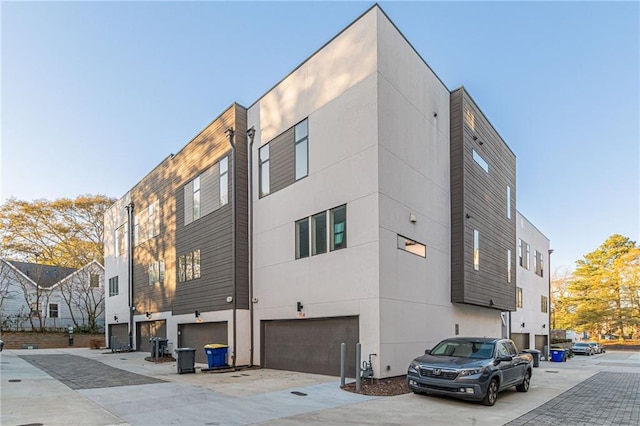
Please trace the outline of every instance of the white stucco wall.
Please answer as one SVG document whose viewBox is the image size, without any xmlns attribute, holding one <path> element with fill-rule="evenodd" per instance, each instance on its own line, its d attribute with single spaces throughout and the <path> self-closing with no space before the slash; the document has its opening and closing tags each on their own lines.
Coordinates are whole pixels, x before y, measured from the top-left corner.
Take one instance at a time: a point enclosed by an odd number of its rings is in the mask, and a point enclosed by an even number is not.
<svg viewBox="0 0 640 426">
<path fill-rule="evenodd" d="M 548 335 L 550 327 L 549 320 L 549 313 L 541 312 L 541 296 L 546 296 L 549 301 L 549 253 L 550 244 L 549 239 L 530 222 L 530 221 L 517 210 L 516 215 L 516 250 L 519 238 L 523 240 L 530 245 L 529 269 L 520 266 L 518 260 L 518 253 L 516 252 L 516 262 L 514 266 L 516 273 L 516 285 L 523 289 L 523 307 L 511 313 L 511 333 L 530 333 L 529 348 L 535 348 L 535 335 Z M 535 265 L 534 254 L 536 250 L 542 253 L 544 261 L 543 278 L 535 274 L 534 269 Z M 520 326 L 524 323 L 525 327 Z"/>
<path fill-rule="evenodd" d="M 107 340 L 108 338 L 108 324 L 128 324 L 129 320 L 128 279 L 129 274 L 128 269 L 128 255 L 117 256 L 115 249 L 115 230 L 128 220 L 127 213 L 125 206 L 131 202 L 130 193 L 126 193 L 123 197 L 114 203 L 106 212 L 104 218 L 104 245 L 105 289 L 105 332 Z M 118 275 L 119 287 L 119 294 L 115 296 L 109 296 L 109 279 Z"/>
</svg>

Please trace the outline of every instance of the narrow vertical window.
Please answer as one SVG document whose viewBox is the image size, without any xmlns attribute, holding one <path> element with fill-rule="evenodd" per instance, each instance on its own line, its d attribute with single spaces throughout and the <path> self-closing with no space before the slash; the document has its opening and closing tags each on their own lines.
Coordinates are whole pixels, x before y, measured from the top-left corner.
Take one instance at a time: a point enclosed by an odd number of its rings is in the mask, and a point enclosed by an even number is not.
<svg viewBox="0 0 640 426">
<path fill-rule="evenodd" d="M 148 222 L 146 239 L 151 239 L 154 235 L 155 228 L 154 226 L 155 222 L 154 220 L 155 212 L 155 208 L 154 203 L 153 203 L 148 206 L 148 219 L 147 217 Z"/>
<path fill-rule="evenodd" d="M 512 279 L 512 264 L 511 260 L 512 254 L 510 249 L 508 249 L 507 252 L 507 282 L 510 283 L 511 283 Z"/>
<path fill-rule="evenodd" d="M 479 258 L 480 254 L 479 241 L 479 231 L 474 229 L 473 236 L 473 242 L 474 246 L 473 255 L 473 262 L 474 270 L 479 270 Z"/>
<path fill-rule="evenodd" d="M 309 256 L 309 220 L 310 219 L 306 218 L 301 220 L 296 221 L 295 225 L 296 241 L 296 259 L 304 258 Z"/>
<path fill-rule="evenodd" d="M 270 193 L 270 181 L 269 148 L 268 143 L 259 149 L 259 196 L 264 197 Z"/>
<path fill-rule="evenodd" d="M 196 220 L 200 218 L 200 175 L 193 180 L 193 220 Z"/>
<path fill-rule="evenodd" d="M 526 266 L 525 267 L 528 271 L 530 268 L 530 245 L 526 243 L 525 248 L 526 246 L 525 262 Z"/>
<path fill-rule="evenodd" d="M 164 260 L 160 260 L 159 263 L 159 281 L 160 283 L 164 283 L 165 275 L 165 264 Z"/>
<path fill-rule="evenodd" d="M 192 252 L 185 254 L 186 274 L 186 280 L 188 281 L 193 279 L 193 254 Z"/>
<path fill-rule="evenodd" d="M 220 206 L 228 204 L 228 191 L 229 193 L 228 184 L 228 157 L 224 157 L 219 163 L 219 186 L 220 198 L 219 196 Z"/>
<path fill-rule="evenodd" d="M 178 271 L 179 269 L 178 282 L 182 282 L 186 281 L 186 259 L 185 255 L 183 255 L 179 257 L 179 266 Z"/>
<path fill-rule="evenodd" d="M 331 229 L 330 238 L 331 236 L 330 247 L 331 251 L 346 248 L 347 244 L 346 223 L 347 219 L 346 214 L 346 204 L 335 208 L 330 211 L 330 223 Z"/>
<path fill-rule="evenodd" d="M 319 254 L 326 253 L 327 249 L 327 226 L 326 211 L 313 215 L 312 220 L 312 254 L 315 255 Z"/>
<path fill-rule="evenodd" d="M 200 254 L 200 250 L 198 249 L 193 252 L 193 278 L 196 279 L 201 277 L 201 267 Z"/>
<path fill-rule="evenodd" d="M 541 312 L 544 313 L 548 313 L 548 298 L 545 296 L 541 296 Z"/>
<path fill-rule="evenodd" d="M 516 307 L 519 308 L 523 308 L 523 292 L 522 288 L 518 287 L 516 287 Z"/>
<path fill-rule="evenodd" d="M 518 249 L 519 265 L 523 267 L 524 267 L 523 248 L 523 241 L 520 239 L 519 238 L 518 245 Z"/>
<path fill-rule="evenodd" d="M 308 120 L 306 119 L 294 127 L 295 149 L 295 179 L 298 180 L 308 175 Z"/>
<path fill-rule="evenodd" d="M 118 276 L 116 276 L 109 279 L 109 296 L 114 296 L 119 294 Z"/>
<path fill-rule="evenodd" d="M 506 192 L 506 197 L 507 203 L 506 201 L 507 217 L 509 219 L 511 219 L 511 189 L 509 185 L 507 185 Z"/>
</svg>

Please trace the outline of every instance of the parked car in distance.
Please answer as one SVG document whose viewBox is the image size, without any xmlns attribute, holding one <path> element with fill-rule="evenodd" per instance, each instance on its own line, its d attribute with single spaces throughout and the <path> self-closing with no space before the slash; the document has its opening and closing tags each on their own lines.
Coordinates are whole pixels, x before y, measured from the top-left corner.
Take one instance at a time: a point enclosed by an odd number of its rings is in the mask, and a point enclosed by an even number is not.
<svg viewBox="0 0 640 426">
<path fill-rule="evenodd" d="M 587 355 L 589 356 L 594 354 L 594 350 L 593 348 L 589 343 L 585 342 L 576 342 L 571 346 L 571 350 L 572 350 L 574 354 L 578 354 Z"/>
<path fill-rule="evenodd" d="M 532 374 L 533 358 L 530 353 L 519 353 L 512 340 L 498 338 L 456 337 L 443 340 L 432 349 L 425 351 L 425 355 L 415 358 L 408 367 L 407 382 L 410 389 L 417 394 L 437 394 L 451 396 L 462 399 L 480 401 L 485 405 L 491 406 L 495 404 L 499 392 L 513 386 L 520 392 L 528 392 Z"/>
<path fill-rule="evenodd" d="M 593 353 L 596 354 L 604 353 L 605 351 L 604 346 L 596 342 L 587 342 L 592 348 L 593 349 Z"/>
</svg>

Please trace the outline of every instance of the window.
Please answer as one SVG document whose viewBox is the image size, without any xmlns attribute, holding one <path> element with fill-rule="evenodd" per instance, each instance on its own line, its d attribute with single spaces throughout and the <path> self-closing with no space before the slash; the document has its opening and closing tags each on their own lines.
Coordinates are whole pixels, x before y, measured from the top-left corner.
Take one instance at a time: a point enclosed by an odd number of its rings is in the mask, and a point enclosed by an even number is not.
<svg viewBox="0 0 640 426">
<path fill-rule="evenodd" d="M 155 261 L 150 264 L 148 269 L 149 279 L 149 285 L 153 285 L 158 283 L 162 284 L 164 282 L 165 274 L 165 264 L 163 259 L 159 261 Z"/>
<path fill-rule="evenodd" d="M 295 225 L 296 239 L 296 259 L 305 258 L 309 256 L 309 220 L 310 219 L 307 218 L 296 221 Z"/>
<path fill-rule="evenodd" d="M 331 237 L 330 246 L 331 251 L 342 249 L 347 247 L 346 221 L 347 221 L 346 212 L 346 205 L 343 205 L 330 210 L 330 220 L 331 228 L 330 239 Z"/>
<path fill-rule="evenodd" d="M 139 243 L 139 219 L 137 214 L 134 218 L 134 226 L 133 230 L 134 238 L 134 246 L 137 246 Z"/>
<path fill-rule="evenodd" d="M 479 241 L 479 231 L 474 229 L 473 234 L 473 242 L 474 246 L 473 253 L 473 265 L 475 271 L 479 270 L 479 258 L 480 254 Z"/>
<path fill-rule="evenodd" d="M 149 205 L 148 210 L 148 220 L 147 235 L 147 239 L 150 239 L 158 235 L 159 235 L 159 214 L 160 216 L 159 207 L 159 202 L 157 199 L 155 202 Z"/>
<path fill-rule="evenodd" d="M 259 197 L 264 197 L 270 193 L 270 184 L 269 145 L 267 144 L 259 149 Z"/>
<path fill-rule="evenodd" d="M 520 239 L 519 240 L 518 247 L 519 261 L 519 265 L 525 268 L 525 269 L 529 269 L 529 264 L 530 248 L 529 244 Z"/>
<path fill-rule="evenodd" d="M 399 235 L 397 237 L 397 248 L 416 255 L 421 257 L 426 258 L 426 246 L 415 241 Z"/>
<path fill-rule="evenodd" d="M 225 157 L 219 161 L 219 196 L 220 206 L 228 204 L 228 194 L 229 190 L 228 185 L 228 168 L 229 166 L 228 157 Z"/>
<path fill-rule="evenodd" d="M 49 306 L 49 318 L 59 318 L 59 305 L 56 303 L 50 303 Z"/>
<path fill-rule="evenodd" d="M 483 170 L 488 173 L 489 171 L 489 167 L 487 162 L 482 158 L 478 152 L 474 149 L 472 154 L 473 156 L 474 161 L 479 165 L 480 165 Z"/>
<path fill-rule="evenodd" d="M 193 180 L 193 205 L 192 212 L 194 221 L 200 218 L 200 175 Z"/>
<path fill-rule="evenodd" d="M 100 287 L 99 282 L 100 284 L 100 276 L 96 274 L 90 274 L 90 287 L 93 288 L 98 288 Z"/>
<path fill-rule="evenodd" d="M 509 219 L 511 219 L 511 189 L 509 185 L 507 185 L 506 192 L 506 197 L 507 203 L 506 201 L 507 217 Z"/>
<path fill-rule="evenodd" d="M 306 119 L 294 127 L 295 151 L 295 179 L 298 180 L 308 175 L 308 120 Z"/>
<path fill-rule="evenodd" d="M 548 313 L 548 297 L 544 296 L 541 296 L 541 312 L 544 313 Z"/>
<path fill-rule="evenodd" d="M 508 249 L 507 252 L 507 282 L 510 283 L 511 283 L 512 279 L 512 261 L 511 263 L 512 254 L 510 249 Z"/>
<path fill-rule="evenodd" d="M 539 277 L 543 277 L 543 262 L 542 253 L 541 253 L 536 250 L 534 252 L 534 270 L 535 274 L 541 276 Z"/>
<path fill-rule="evenodd" d="M 178 259 L 178 282 L 183 282 L 201 278 L 201 258 L 200 249 L 181 255 Z M 162 277 L 164 280 L 164 262 L 162 265 Z"/>
<path fill-rule="evenodd" d="M 315 255 L 325 253 L 327 252 L 327 216 L 325 211 L 312 216 L 312 254 Z"/>
<path fill-rule="evenodd" d="M 518 287 L 516 287 L 516 307 L 519 308 L 523 308 L 523 292 L 522 288 Z"/>
<path fill-rule="evenodd" d="M 133 234 L 133 242 L 135 246 L 141 244 L 158 235 L 159 235 L 160 219 L 159 201 L 157 200 L 142 210 L 139 214 L 134 217 Z"/>
<path fill-rule="evenodd" d="M 126 222 L 115 230 L 115 251 L 117 256 L 121 256 L 125 254 L 128 246 L 127 240 L 128 238 L 128 223 Z"/>
<path fill-rule="evenodd" d="M 109 278 L 109 297 L 114 296 L 119 294 L 118 276 L 114 276 L 116 277 Z"/>
</svg>

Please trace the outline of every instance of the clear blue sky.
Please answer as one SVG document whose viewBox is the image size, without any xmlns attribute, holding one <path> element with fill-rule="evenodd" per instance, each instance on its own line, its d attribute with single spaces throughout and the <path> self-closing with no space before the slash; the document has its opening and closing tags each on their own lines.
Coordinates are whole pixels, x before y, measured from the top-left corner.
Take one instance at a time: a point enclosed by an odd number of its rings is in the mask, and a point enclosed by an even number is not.
<svg viewBox="0 0 640 426">
<path fill-rule="evenodd" d="M 303 3 L 297 2 L 217 2 L 167 3 L 99 2 L 31 3 L 2 1 L 1 6 L 2 133 L 1 198 L 48 199 L 98 193 L 119 198 L 170 153 L 176 152 L 234 101 L 248 107 L 289 72 L 371 6 L 372 2 Z M 553 271 L 560 265 L 571 266 L 615 232 L 639 241 L 640 89 L 640 11 L 638 2 L 380 2 L 382 8 L 450 90 L 464 85 L 517 156 L 517 208 L 551 240 Z"/>
</svg>

